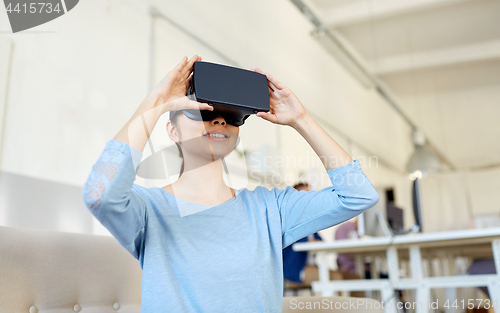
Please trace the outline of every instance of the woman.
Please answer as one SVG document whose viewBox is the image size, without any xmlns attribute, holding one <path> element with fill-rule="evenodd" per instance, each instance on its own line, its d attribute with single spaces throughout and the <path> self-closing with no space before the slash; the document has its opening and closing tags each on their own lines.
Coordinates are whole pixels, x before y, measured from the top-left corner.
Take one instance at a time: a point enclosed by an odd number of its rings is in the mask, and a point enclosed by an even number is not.
<svg viewBox="0 0 500 313">
<path fill-rule="evenodd" d="M 83 198 L 90 211 L 134 257 L 138 259 L 143 270 L 142 287 L 142 312 L 281 312 L 283 294 L 282 249 L 301 238 L 354 217 L 378 202 L 378 196 L 359 166 L 314 120 L 291 91 L 267 73 L 270 96 L 270 112 L 258 112 L 257 116 L 273 123 L 292 127 L 304 137 L 322 160 L 333 185 L 318 191 L 298 191 L 289 186 L 284 189 L 258 187 L 253 191 L 243 188 L 235 191 L 224 184 L 222 173 L 222 158 L 234 149 L 239 131 L 238 127 L 227 124 L 221 115 L 209 121 L 198 121 L 187 118 L 181 111 L 174 114 L 167 126 L 168 136 L 179 145 L 184 161 L 184 171 L 177 181 L 163 188 L 147 188 L 134 184 L 135 172 L 150 133 L 161 115 L 166 112 L 187 109 L 214 110 L 210 105 L 189 100 L 185 95 L 194 62 L 202 60 L 196 55 L 189 60 L 185 57 L 155 88 L 145 99 L 132 117 L 107 145 L 93 168 L 82 192 Z M 224 133 L 224 138 L 207 137 L 218 131 Z"/>
</svg>

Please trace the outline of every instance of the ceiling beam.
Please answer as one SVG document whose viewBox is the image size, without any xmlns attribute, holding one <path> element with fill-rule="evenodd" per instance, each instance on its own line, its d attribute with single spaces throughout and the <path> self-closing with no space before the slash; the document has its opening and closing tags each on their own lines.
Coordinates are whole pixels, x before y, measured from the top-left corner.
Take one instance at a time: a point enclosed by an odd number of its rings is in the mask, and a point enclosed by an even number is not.
<svg viewBox="0 0 500 313">
<path fill-rule="evenodd" d="M 431 51 L 424 51 L 411 54 L 405 54 L 376 59 L 369 63 L 369 72 L 375 75 L 385 75 L 395 73 L 435 67 L 446 66 L 456 64 L 496 59 L 500 59 L 500 40 L 497 40 L 470 45 L 443 49 Z"/>
<path fill-rule="evenodd" d="M 436 7 L 450 5 L 471 0 L 373 0 L 369 1 L 363 0 L 353 0 L 352 3 L 329 10 L 322 14 L 321 20 L 328 26 L 343 26 L 351 24 L 359 23 L 391 16 L 431 9 Z"/>
<path fill-rule="evenodd" d="M 323 24 L 313 11 L 307 5 L 307 0 L 290 0 L 304 15 L 308 19 L 317 27 L 311 34 L 319 43 L 323 45 L 326 50 L 333 56 L 355 77 L 364 85 L 375 89 L 380 95 L 407 123 L 414 131 L 418 128 L 413 122 L 400 108 L 400 104 L 385 85 L 366 69 L 364 65 L 355 58 L 351 53 L 350 49 L 345 47 L 341 39 L 337 38 L 335 30 L 323 27 Z M 438 153 L 438 157 L 451 169 L 456 168 L 442 153 Z M 439 148 L 438 150 L 428 137 L 427 145 L 434 151 L 439 152 Z"/>
</svg>

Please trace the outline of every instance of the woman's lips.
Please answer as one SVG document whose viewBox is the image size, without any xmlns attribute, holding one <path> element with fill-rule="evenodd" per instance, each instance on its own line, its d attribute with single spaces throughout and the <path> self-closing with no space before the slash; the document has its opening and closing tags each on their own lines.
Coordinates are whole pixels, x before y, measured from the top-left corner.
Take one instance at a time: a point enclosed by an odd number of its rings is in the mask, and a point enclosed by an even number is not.
<svg viewBox="0 0 500 313">
<path fill-rule="evenodd" d="M 216 137 L 206 136 L 204 137 L 208 137 L 209 140 L 214 141 L 220 142 L 227 141 L 227 138 L 222 138 Z"/>
<path fill-rule="evenodd" d="M 222 131 L 209 131 L 208 133 L 203 135 L 203 137 L 206 137 L 210 140 L 220 142 L 227 141 L 229 136 L 230 135 L 226 132 Z"/>
</svg>

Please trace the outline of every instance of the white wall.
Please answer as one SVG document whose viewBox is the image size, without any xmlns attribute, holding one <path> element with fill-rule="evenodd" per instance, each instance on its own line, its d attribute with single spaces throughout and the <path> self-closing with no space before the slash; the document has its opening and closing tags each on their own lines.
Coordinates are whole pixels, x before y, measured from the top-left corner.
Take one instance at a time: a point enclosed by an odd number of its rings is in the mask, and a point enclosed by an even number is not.
<svg viewBox="0 0 500 313">
<path fill-rule="evenodd" d="M 427 232 L 464 229 L 478 227 L 481 225 L 475 225 L 474 219 L 478 217 L 495 218 L 498 222 L 500 211 L 500 168 L 492 168 L 494 169 L 473 170 L 465 170 L 454 172 L 446 172 L 433 175 L 427 178 L 422 179 L 421 184 L 423 217 L 424 221 L 424 230 Z"/>
<path fill-rule="evenodd" d="M 467 180 L 471 198 L 471 203 L 474 215 L 492 214 L 496 215 L 500 214 L 500 168 L 488 169 L 477 171 L 469 172 L 467 176 Z"/>
<path fill-rule="evenodd" d="M 425 232 L 431 232 L 449 230 L 455 230 L 472 228 L 473 215 L 470 203 L 470 195 L 467 186 L 466 173 L 457 172 L 455 173 L 447 173 L 435 175 L 421 180 L 421 187 L 423 218 L 423 228 Z"/>
<path fill-rule="evenodd" d="M 14 173 L 76 185 L 82 185 L 88 175 L 90 167 L 96 160 L 106 141 L 111 138 L 131 115 L 147 92 L 148 58 L 148 16 L 129 4 L 117 2 L 110 6 L 111 2 L 95 1 L 82 1 L 74 10 L 55 20 L 34 29 L 32 33 L 11 35 L 14 45 L 11 72 L 2 169 Z M 2 29 L 9 29 L 8 21 L 4 11 L 0 9 Z"/>
<path fill-rule="evenodd" d="M 87 177 L 91 167 L 104 147 L 106 141 L 112 138 L 136 108 L 147 92 L 148 59 L 147 38 L 149 23 L 147 14 L 128 4 L 97 1 L 82 1 L 76 8 L 66 15 L 23 34 L 7 35 L 13 42 L 13 49 L 3 144 L 4 150 L 1 169 L 15 177 L 30 177 L 46 183 L 43 195 L 28 188 L 23 191 L 24 197 L 35 199 L 45 195 L 46 201 L 40 202 L 48 205 L 50 199 L 63 199 L 51 182 L 61 183 L 80 190 Z M 72 192 L 71 199 L 65 198 L 66 209 L 62 215 L 60 206 L 27 207 L 26 203 L 31 203 L 20 197 L 10 197 L 8 201 L 1 199 L 0 215 L 4 217 L 2 225 L 21 227 L 70 231 L 67 225 L 81 225 L 70 229 L 76 232 L 90 232 L 92 228 L 87 219 L 82 219 L 82 213 L 88 216 L 79 192 Z M 0 30 L 10 29 L 5 11 L 0 9 Z M 58 220 L 64 223 L 37 218 L 41 214 L 46 217 L 59 216 Z M 24 211 L 24 221 L 14 218 Z"/>
<path fill-rule="evenodd" d="M 1 165 L 2 149 L 2 142 L 4 126 L 6 106 L 7 99 L 8 83 L 8 79 L 10 72 L 10 68 L 12 48 L 12 42 L 10 38 L 4 37 L 0 37 L 0 163 Z"/>
</svg>

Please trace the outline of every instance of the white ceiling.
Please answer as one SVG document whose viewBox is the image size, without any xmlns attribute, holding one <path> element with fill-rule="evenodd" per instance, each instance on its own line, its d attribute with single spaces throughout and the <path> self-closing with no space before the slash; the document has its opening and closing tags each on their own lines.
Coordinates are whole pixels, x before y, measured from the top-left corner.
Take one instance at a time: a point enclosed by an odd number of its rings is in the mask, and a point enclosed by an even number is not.
<svg viewBox="0 0 500 313">
<path fill-rule="evenodd" d="M 433 145 L 457 168 L 500 165 L 500 0 L 310 0 L 304 2 L 326 27 L 331 30 L 370 73 L 382 81 L 396 97 L 401 108 L 418 127 L 422 128 Z"/>
</svg>

